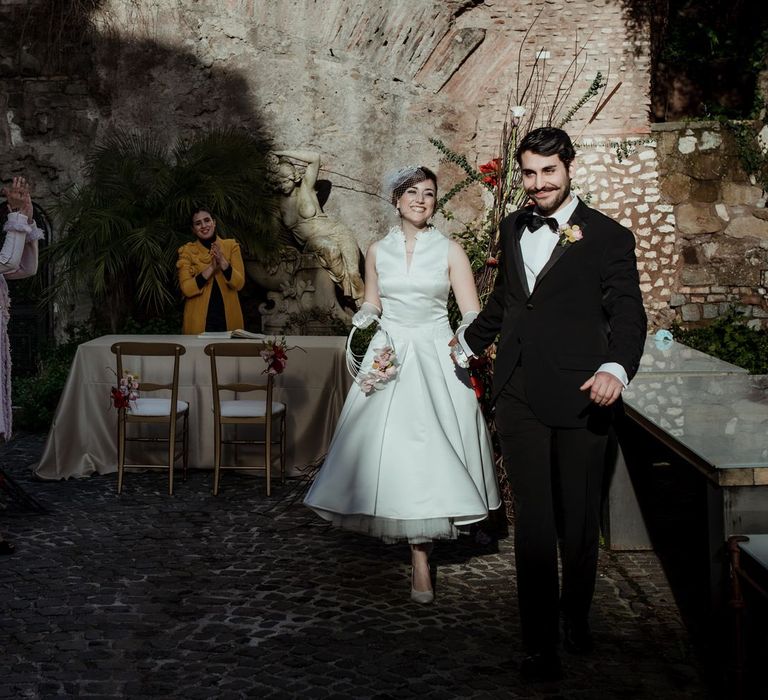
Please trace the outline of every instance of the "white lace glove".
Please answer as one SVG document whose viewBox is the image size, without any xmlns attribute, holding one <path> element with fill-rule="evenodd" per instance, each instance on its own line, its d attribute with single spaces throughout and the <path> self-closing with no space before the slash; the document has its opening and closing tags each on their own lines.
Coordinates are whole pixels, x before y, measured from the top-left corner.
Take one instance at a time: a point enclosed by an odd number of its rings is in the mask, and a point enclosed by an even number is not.
<svg viewBox="0 0 768 700">
<path fill-rule="evenodd" d="M 352 325 L 357 328 L 362 329 L 366 328 L 381 316 L 381 310 L 373 304 L 364 301 L 359 310 L 352 316 Z"/>
<path fill-rule="evenodd" d="M 479 311 L 469 311 L 463 314 L 460 325 L 455 334 L 458 341 L 451 349 L 451 354 L 457 366 L 465 369 L 469 367 L 469 357 L 463 345 L 463 334 L 466 329 L 475 319 L 479 315 Z"/>
</svg>

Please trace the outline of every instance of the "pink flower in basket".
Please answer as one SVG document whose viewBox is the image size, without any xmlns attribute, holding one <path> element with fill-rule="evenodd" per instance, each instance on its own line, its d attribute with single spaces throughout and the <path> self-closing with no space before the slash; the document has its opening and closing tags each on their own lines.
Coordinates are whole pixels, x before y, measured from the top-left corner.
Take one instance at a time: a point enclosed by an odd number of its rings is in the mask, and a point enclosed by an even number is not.
<svg viewBox="0 0 768 700">
<path fill-rule="evenodd" d="M 397 375 L 398 369 L 396 362 L 396 355 L 393 348 L 389 346 L 375 349 L 375 354 L 371 364 L 371 368 L 369 372 L 359 375 L 356 381 L 365 395 L 369 395 L 374 391 L 382 389 L 387 382 L 391 380 Z"/>
</svg>

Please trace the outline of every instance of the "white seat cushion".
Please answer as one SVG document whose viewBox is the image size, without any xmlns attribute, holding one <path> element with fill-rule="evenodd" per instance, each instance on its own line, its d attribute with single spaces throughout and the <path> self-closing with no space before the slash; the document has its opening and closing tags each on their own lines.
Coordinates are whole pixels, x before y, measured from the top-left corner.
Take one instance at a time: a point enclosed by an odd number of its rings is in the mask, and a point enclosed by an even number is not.
<svg viewBox="0 0 768 700">
<path fill-rule="evenodd" d="M 261 417 L 265 416 L 266 410 L 266 401 L 262 400 L 244 400 L 231 400 L 221 401 L 221 415 L 224 417 Z M 278 402 L 272 402 L 272 415 L 284 412 L 286 408 L 285 404 Z"/>
<path fill-rule="evenodd" d="M 139 398 L 135 401 L 130 402 L 130 411 L 131 415 L 140 416 L 170 416 L 171 403 L 169 399 L 151 398 Z M 176 413 L 180 413 L 188 409 L 188 403 L 183 401 L 177 401 Z"/>
</svg>

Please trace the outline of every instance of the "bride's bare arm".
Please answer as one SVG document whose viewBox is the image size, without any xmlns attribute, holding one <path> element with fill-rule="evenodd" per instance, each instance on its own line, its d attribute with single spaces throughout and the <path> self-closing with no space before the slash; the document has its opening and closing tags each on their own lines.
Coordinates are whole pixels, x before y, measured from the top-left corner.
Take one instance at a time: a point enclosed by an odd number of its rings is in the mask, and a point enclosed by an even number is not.
<svg viewBox="0 0 768 700">
<path fill-rule="evenodd" d="M 449 277 L 456 301 L 463 316 L 470 312 L 479 312 L 480 305 L 474 278 L 469 260 L 462 247 L 455 241 L 451 241 L 448 257 Z"/>
<path fill-rule="evenodd" d="M 379 293 L 378 278 L 376 270 L 376 252 L 378 245 L 376 241 L 368 247 L 365 258 L 364 301 L 373 305 L 381 312 L 381 302 Z"/>
</svg>

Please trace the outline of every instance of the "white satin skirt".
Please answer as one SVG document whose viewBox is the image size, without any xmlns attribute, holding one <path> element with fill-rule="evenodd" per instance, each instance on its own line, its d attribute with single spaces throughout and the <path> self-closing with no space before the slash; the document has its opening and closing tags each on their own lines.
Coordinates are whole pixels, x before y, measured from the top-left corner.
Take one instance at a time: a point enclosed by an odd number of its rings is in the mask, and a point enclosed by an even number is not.
<svg viewBox="0 0 768 700">
<path fill-rule="evenodd" d="M 367 396 L 354 384 L 344 404 L 327 456 L 303 502 L 321 516 L 341 528 L 381 538 L 386 542 L 408 541 L 414 543 L 457 537 L 457 526 L 479 521 L 500 504 L 490 437 L 466 371 L 455 367 L 450 357 L 448 343 L 453 334 L 447 322 L 431 326 L 387 328 L 398 355 L 398 375 L 379 390 Z M 385 344 L 386 336 L 380 332 L 372 340 L 362 368 L 369 367 L 373 350 Z"/>
</svg>

